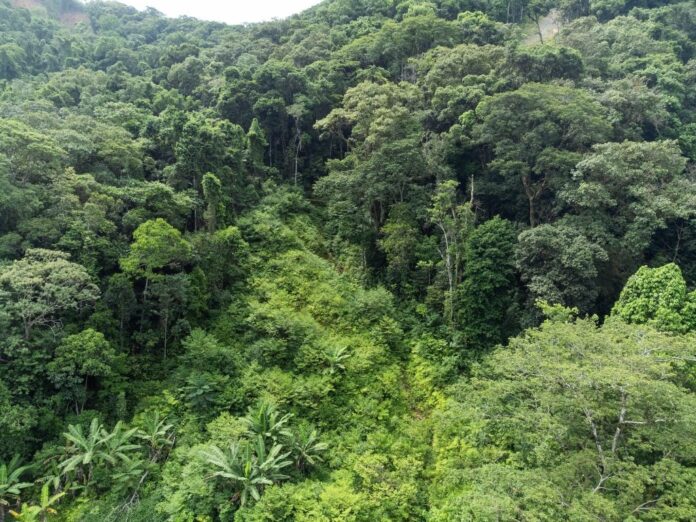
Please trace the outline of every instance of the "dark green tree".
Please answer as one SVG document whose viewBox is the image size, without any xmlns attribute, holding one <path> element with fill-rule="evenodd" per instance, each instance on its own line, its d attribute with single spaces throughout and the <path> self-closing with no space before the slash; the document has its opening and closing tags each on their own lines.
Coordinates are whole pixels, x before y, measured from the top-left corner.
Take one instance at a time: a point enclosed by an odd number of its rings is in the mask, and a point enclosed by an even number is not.
<svg viewBox="0 0 696 522">
<path fill-rule="evenodd" d="M 458 291 L 459 304 L 457 322 L 460 326 L 467 347 L 478 352 L 503 342 L 514 330 L 514 314 L 519 312 L 513 307 L 515 297 L 516 275 L 514 256 L 516 241 L 516 233 L 513 225 L 508 221 L 496 217 L 477 226 L 468 237 L 465 246 L 463 280 Z"/>
</svg>

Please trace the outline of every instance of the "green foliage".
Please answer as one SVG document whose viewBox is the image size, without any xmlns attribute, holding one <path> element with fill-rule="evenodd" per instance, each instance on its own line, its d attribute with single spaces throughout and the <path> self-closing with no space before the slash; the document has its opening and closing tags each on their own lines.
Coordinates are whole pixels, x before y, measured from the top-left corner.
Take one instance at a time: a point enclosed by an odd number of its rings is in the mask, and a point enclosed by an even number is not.
<svg viewBox="0 0 696 522">
<path fill-rule="evenodd" d="M 49 484 L 44 484 L 41 489 L 41 493 L 38 505 L 23 505 L 20 512 L 9 511 L 15 519 L 30 522 L 43 522 L 50 516 L 54 516 L 58 514 L 57 510 L 54 507 L 58 502 L 66 493 L 60 492 L 54 495 L 50 495 L 50 488 Z"/>
<path fill-rule="evenodd" d="M 212 475 L 233 482 L 235 491 L 235 498 L 239 498 L 240 505 L 244 506 L 251 500 L 258 501 L 265 487 L 290 477 L 282 473 L 282 469 L 292 464 L 287 458 L 289 453 L 281 454 L 282 446 L 275 444 L 266 452 L 266 445 L 262 437 L 257 437 L 255 445 L 244 444 L 241 449 L 238 443 L 232 443 L 225 453 L 216 446 L 212 446 L 202 451 L 200 455 L 210 467 L 216 470 Z"/>
<path fill-rule="evenodd" d="M 463 282 L 459 290 L 460 298 L 460 324 L 468 348 L 480 351 L 505 341 L 514 326 L 514 296 L 513 292 L 515 275 L 514 252 L 516 240 L 514 227 L 508 222 L 497 217 L 483 223 L 473 230 L 467 240 L 465 251 Z"/>
<path fill-rule="evenodd" d="M 9 314 L 21 326 L 24 340 L 30 340 L 33 330 L 38 327 L 49 326 L 59 326 L 61 322 L 61 315 L 67 312 L 75 311 L 94 302 L 99 296 L 99 291 L 89 275 L 83 267 L 69 261 L 69 255 L 62 252 L 39 249 L 29 249 L 24 258 L 4 267 L 0 268 L 0 301 Z"/>
<path fill-rule="evenodd" d="M 546 199 L 546 192 L 561 187 L 580 158 L 580 153 L 587 151 L 591 144 L 606 140 L 610 134 L 610 129 L 601 106 L 587 91 L 575 88 L 550 84 L 529 83 L 514 91 L 497 94 L 483 100 L 473 113 L 464 113 L 459 119 L 465 127 L 471 127 L 472 142 L 494 149 L 495 156 L 489 164 L 491 171 L 500 177 L 501 189 L 511 191 L 501 197 L 517 198 L 520 191 L 528 204 L 529 225 L 533 227 L 540 222 L 546 222 L 549 209 L 539 205 Z"/>
<path fill-rule="evenodd" d="M 598 238 L 601 245 L 612 254 L 612 262 L 625 269 L 634 269 L 630 261 L 634 263 L 642 257 L 651 244 L 654 233 L 676 226 L 693 215 L 694 209 L 692 198 L 695 182 L 684 173 L 686 159 L 682 157 L 676 143 L 668 141 L 659 141 L 648 143 L 636 143 L 625 141 L 621 143 L 608 143 L 595 146 L 594 151 L 578 164 L 574 176 L 576 184 L 565 193 L 564 197 L 576 210 L 591 235 Z"/>
<path fill-rule="evenodd" d="M 48 364 L 49 377 L 58 389 L 64 391 L 73 402 L 77 414 L 84 409 L 87 399 L 89 384 L 95 385 L 94 380 L 108 378 L 114 374 L 114 368 L 118 359 L 116 353 L 111 345 L 105 338 L 103 334 L 92 329 L 87 329 L 80 333 L 66 337 L 56 349 L 53 360 Z"/>
<path fill-rule="evenodd" d="M 542 225 L 520 234 L 516 252 L 517 264 L 523 280 L 527 285 L 530 305 L 539 299 L 566 306 L 575 306 L 585 313 L 591 310 L 598 295 L 597 281 L 600 263 L 608 259 L 605 251 L 599 246 L 593 243 L 575 228 L 562 225 Z"/>
<path fill-rule="evenodd" d="M 129 462 L 129 454 L 136 450 L 140 449 L 140 445 L 134 444 L 131 441 L 137 431 L 136 427 L 127 431 L 119 421 L 110 433 L 94 417 L 89 426 L 89 430 L 86 434 L 81 425 L 68 425 L 68 431 L 63 434 L 68 443 L 63 452 L 62 459 L 59 464 L 60 474 L 66 476 L 69 483 L 86 491 L 98 480 L 97 486 L 105 487 L 103 472 L 105 468 L 114 467 L 120 463 Z"/>
<path fill-rule="evenodd" d="M 181 235 L 179 231 L 167 223 L 164 219 L 159 218 L 144 223 L 137 228 L 133 234 L 134 241 L 131 246 L 129 254 L 121 260 L 121 265 L 124 271 L 133 276 L 151 279 L 163 270 L 176 270 L 189 261 L 191 254 L 191 246 Z"/>
<path fill-rule="evenodd" d="M 0 519 L 4 518 L 5 511 L 11 503 L 20 497 L 22 491 L 33 484 L 21 481 L 21 477 L 28 471 L 29 467 L 19 465 L 20 457 L 17 455 L 8 462 L 0 462 Z"/>
<path fill-rule="evenodd" d="M 612 314 L 630 323 L 649 324 L 662 331 L 682 333 L 696 329 L 696 292 L 687 293 L 687 288 L 680 269 L 674 264 L 668 264 L 658 268 L 641 267 L 634 275 L 629 278 L 613 309 Z"/>
<path fill-rule="evenodd" d="M 614 320 L 599 328 L 592 320 L 545 322 L 539 329 L 529 330 L 475 368 L 472 377 L 459 382 L 452 398 L 435 414 L 434 447 L 436 474 L 433 478 L 433 510 L 436 520 L 472 520 L 502 512 L 507 515 L 566 520 L 590 519 L 600 513 L 608 520 L 626 520 L 640 506 L 647 508 L 651 520 L 670 519 L 676 511 L 672 500 L 683 492 L 681 484 L 695 480 L 689 466 L 695 449 L 691 442 L 693 394 L 683 383 L 682 374 L 689 369 L 692 338 L 678 338 L 658 333 L 648 327 L 630 325 Z M 688 494 L 677 501 L 684 516 L 694 511 L 693 495 Z M 670 481 L 654 481 L 669 469 Z M 654 451 L 659 447 L 670 451 Z"/>
<path fill-rule="evenodd" d="M 0 0 L 0 520 L 11 510 L 18 519 L 98 522 L 175 521 L 663 520 L 696 520 L 693 425 L 696 232 L 694 165 L 696 154 L 696 8 L 691 1 L 653 0 L 328 0 L 288 19 L 234 27 L 104 2 Z"/>
</svg>

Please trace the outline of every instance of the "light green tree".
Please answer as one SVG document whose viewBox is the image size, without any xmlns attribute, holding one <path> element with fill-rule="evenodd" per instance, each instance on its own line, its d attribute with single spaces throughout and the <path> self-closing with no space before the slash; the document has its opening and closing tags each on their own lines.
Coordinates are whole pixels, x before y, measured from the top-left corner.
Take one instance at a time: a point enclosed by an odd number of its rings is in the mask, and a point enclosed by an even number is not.
<svg viewBox="0 0 696 522">
<path fill-rule="evenodd" d="M 192 249 L 191 245 L 184 239 L 179 231 L 170 225 L 162 217 L 144 223 L 135 230 L 129 254 L 120 261 L 122 269 L 129 275 L 143 278 L 147 281 L 152 280 L 161 270 L 175 270 L 179 269 L 190 260 Z"/>
<path fill-rule="evenodd" d="M 77 311 L 90 305 L 99 298 L 99 290 L 85 269 L 80 265 L 69 261 L 69 255 L 63 252 L 40 249 L 29 249 L 23 258 L 0 268 L 0 301 L 7 311 L 21 323 L 24 340 L 30 340 L 34 328 L 43 326 L 60 327 L 63 313 Z"/>
<path fill-rule="evenodd" d="M 658 268 L 641 267 L 636 273 L 629 278 L 620 295 L 612 311 L 612 315 L 619 317 L 629 323 L 650 324 L 663 331 L 682 333 L 696 329 L 696 291 L 688 292 L 681 270 L 676 264 L 671 263 Z"/>
<path fill-rule="evenodd" d="M 696 479 L 690 465 L 696 454 L 696 445 L 690 435 L 696 426 L 692 412 L 696 406 L 687 378 L 693 363 L 693 337 L 663 334 L 645 325 L 630 325 L 613 318 L 600 327 L 593 319 L 573 320 L 556 312 L 557 318 L 512 340 L 474 368 L 471 377 L 461 380 L 444 406 L 434 414 L 434 453 L 437 457 L 431 500 L 433 520 L 511 519 L 588 520 L 599 517 L 611 522 L 630 519 L 637 513 L 649 513 L 652 520 L 689 519 L 696 515 Z"/>
</svg>

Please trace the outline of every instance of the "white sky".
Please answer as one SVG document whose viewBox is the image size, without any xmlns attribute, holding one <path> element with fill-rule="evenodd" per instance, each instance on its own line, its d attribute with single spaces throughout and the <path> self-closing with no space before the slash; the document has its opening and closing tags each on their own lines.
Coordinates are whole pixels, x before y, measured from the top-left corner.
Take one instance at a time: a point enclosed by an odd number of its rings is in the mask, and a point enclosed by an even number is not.
<svg viewBox="0 0 696 522">
<path fill-rule="evenodd" d="M 284 18 L 299 12 L 320 2 L 320 0 L 119 0 L 122 2 L 140 9 L 147 7 L 153 7 L 167 16 L 174 17 L 185 15 L 205 20 L 225 22 L 231 24 L 266 21 L 275 18 Z"/>
</svg>

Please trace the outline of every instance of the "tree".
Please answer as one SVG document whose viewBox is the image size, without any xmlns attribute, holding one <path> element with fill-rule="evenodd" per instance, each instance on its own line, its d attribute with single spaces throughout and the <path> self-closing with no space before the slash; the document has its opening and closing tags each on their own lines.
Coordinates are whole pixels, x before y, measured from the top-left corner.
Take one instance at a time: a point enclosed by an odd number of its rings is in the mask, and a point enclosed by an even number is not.
<svg viewBox="0 0 696 522">
<path fill-rule="evenodd" d="M 466 241 L 464 262 L 463 281 L 459 290 L 459 324 L 468 347 L 478 351 L 489 348 L 504 341 L 510 332 L 513 321 L 510 316 L 513 304 L 516 274 L 514 260 L 516 233 L 511 223 L 500 218 L 496 217 L 481 224 L 472 231 Z"/>
<path fill-rule="evenodd" d="M 247 134 L 247 147 L 246 154 L 247 168 L 256 176 L 262 176 L 266 171 L 266 167 L 264 163 L 264 158 L 268 142 L 265 133 L 259 123 L 257 118 L 253 118 Z"/>
<path fill-rule="evenodd" d="M 523 4 L 526 4 L 526 15 L 535 23 L 541 45 L 544 44 L 543 34 L 541 27 L 541 21 L 542 17 L 549 13 L 549 12 L 555 5 L 553 1 L 547 0 L 528 0 Z"/>
<path fill-rule="evenodd" d="M 54 358 L 48 365 L 49 377 L 58 389 L 65 390 L 73 402 L 77 415 L 84 409 L 88 396 L 89 387 L 96 384 L 97 379 L 109 377 L 114 374 L 114 366 L 118 359 L 115 351 L 103 334 L 92 329 L 87 329 L 77 334 L 68 336 L 61 343 L 55 351 Z"/>
<path fill-rule="evenodd" d="M 68 443 L 64 451 L 63 457 L 59 464 L 60 474 L 73 476 L 84 490 L 88 490 L 93 483 L 96 470 L 104 466 L 110 467 L 127 460 L 131 452 L 140 449 L 140 445 L 134 444 L 131 441 L 137 431 L 136 427 L 129 430 L 124 429 L 122 422 L 118 422 L 111 432 L 106 431 L 95 417 L 90 424 L 88 433 L 85 434 L 81 425 L 68 425 L 68 431 L 63 434 Z"/>
<path fill-rule="evenodd" d="M 599 328 L 592 319 L 571 320 L 567 309 L 564 319 L 545 322 L 539 329 L 530 329 L 475 367 L 472 376 L 459 382 L 450 401 L 434 414 L 435 466 L 432 519 L 440 521 L 489 517 L 560 520 L 626 520 L 641 512 L 653 520 L 673 519 L 677 516 L 692 517 L 696 512 L 696 498 L 693 493 L 696 480 L 691 468 L 696 446 L 688 434 L 696 427 L 692 413 L 696 400 L 683 377 L 690 372 L 693 338 L 662 334 L 646 326 L 629 325 L 614 319 Z"/>
<path fill-rule="evenodd" d="M 684 172 L 686 161 L 675 141 L 640 142 L 625 142 L 619 143 L 607 143 L 595 146 L 590 154 L 578 164 L 574 176 L 574 182 L 560 196 L 572 208 L 571 213 L 577 217 L 574 221 L 575 227 L 585 229 L 586 233 L 597 238 L 598 242 L 609 254 L 619 278 L 625 278 L 636 269 L 653 243 L 655 232 L 678 226 L 696 214 L 696 206 L 694 202 L 695 182 Z M 680 244 L 677 240 L 675 245 L 669 245 L 669 254 L 678 255 Z"/>
<path fill-rule="evenodd" d="M 167 358 L 169 345 L 187 333 L 190 328 L 187 318 L 187 306 L 189 302 L 190 286 L 190 278 L 185 274 L 172 274 L 155 278 L 150 289 L 150 303 L 153 307 L 153 314 L 158 317 L 163 348 L 163 358 Z"/>
<path fill-rule="evenodd" d="M 120 261 L 121 267 L 127 274 L 144 278 L 148 280 L 153 279 L 158 273 L 165 273 L 169 270 L 174 271 L 181 270 L 190 259 L 192 251 L 192 247 L 186 240 L 182 238 L 181 233 L 161 218 L 147 221 L 138 227 L 133 234 L 134 241 L 131 245 L 129 254 Z"/>
<path fill-rule="evenodd" d="M 649 324 L 660 330 L 669 332 L 682 333 L 696 329 L 696 290 L 688 293 L 686 283 L 678 266 L 672 263 L 658 268 L 650 268 L 644 265 L 633 275 L 629 278 L 612 311 L 612 315 L 619 317 L 628 323 Z"/>
<path fill-rule="evenodd" d="M 246 141 L 242 128 L 227 121 L 207 117 L 200 113 L 193 113 L 182 127 L 179 138 L 174 148 L 176 165 L 170 176 L 170 182 L 180 188 L 191 188 L 197 196 L 201 194 L 201 181 L 206 172 L 216 172 L 224 188 L 247 189 L 233 178 L 240 175 L 242 169 L 244 148 Z M 194 207 L 194 226 L 198 228 L 198 208 Z"/>
<path fill-rule="evenodd" d="M 410 215 L 407 204 L 396 204 L 392 209 L 389 217 L 380 232 L 382 236 L 377 243 L 386 256 L 388 264 L 388 271 L 390 279 L 396 283 L 402 292 L 406 291 L 410 285 L 412 278 L 411 271 L 416 259 L 418 242 L 420 234 L 416 222 Z"/>
<path fill-rule="evenodd" d="M 379 231 L 385 224 L 393 207 L 418 201 L 423 193 L 423 186 L 431 177 L 422 148 L 422 130 L 412 107 L 416 102 L 418 94 L 414 87 L 404 83 L 399 85 L 364 82 L 347 91 L 343 99 L 342 107 L 335 109 L 314 125 L 324 139 L 330 140 L 332 155 L 340 157 L 328 162 L 329 174 L 315 183 L 315 192 L 327 202 L 330 230 L 337 239 L 354 243 L 368 252 L 372 250 Z"/>
<path fill-rule="evenodd" d="M 95 417 L 90 423 L 89 432 L 85 434 L 81 425 L 68 425 L 68 432 L 62 433 L 68 442 L 65 452 L 64 459 L 58 464 L 62 475 L 74 473 L 76 480 L 81 483 L 84 488 L 88 488 L 93 479 L 94 466 L 111 457 L 104 449 L 105 442 L 102 437 L 103 427 Z"/>
<path fill-rule="evenodd" d="M 520 234 L 515 253 L 517 266 L 520 272 L 522 281 L 526 284 L 529 294 L 528 306 L 532 310 L 536 301 L 541 300 L 570 307 L 578 307 L 584 314 L 591 310 L 599 293 L 598 287 L 598 277 L 601 264 L 608 259 L 605 251 L 598 245 L 590 241 L 577 229 L 561 224 L 557 225 L 541 225 Z"/>
<path fill-rule="evenodd" d="M 142 278 L 146 281 L 143 291 L 143 305 L 147 302 L 150 283 L 153 279 L 157 279 L 169 271 L 180 271 L 190 260 L 192 253 L 192 248 L 189 242 L 182 238 L 181 233 L 161 218 L 147 221 L 138 227 L 133 234 L 134 241 L 131 245 L 129 254 L 120 260 L 121 267 L 130 277 Z"/>
<path fill-rule="evenodd" d="M 107 289 L 104 294 L 104 302 L 117 321 L 118 327 L 119 347 L 122 352 L 125 348 L 125 343 L 130 320 L 133 316 L 136 310 L 137 302 L 132 282 L 125 273 L 116 273 L 109 277 Z"/>
<path fill-rule="evenodd" d="M 247 415 L 242 419 L 251 435 L 261 437 L 266 443 L 276 443 L 283 437 L 290 435 L 286 425 L 292 416 L 289 414 L 282 415 L 273 404 L 266 402 L 260 402 L 256 408 L 250 407 Z"/>
<path fill-rule="evenodd" d="M 297 470 L 303 473 L 311 466 L 315 466 L 323 461 L 322 455 L 328 448 L 328 444 L 320 441 L 316 430 L 312 430 L 305 427 L 296 433 L 292 433 L 290 438 L 286 442 L 287 446 L 290 450 L 294 460 Z"/>
<path fill-rule="evenodd" d="M 458 183 L 452 179 L 441 183 L 437 186 L 429 211 L 430 221 L 438 228 L 441 243 L 438 249 L 446 277 L 447 287 L 445 305 L 445 314 L 451 324 L 454 320 L 456 313 L 456 289 L 461 281 L 462 265 L 464 254 L 464 244 L 473 224 L 473 213 L 470 208 L 457 202 L 457 191 Z"/>
<path fill-rule="evenodd" d="M 65 153 L 51 137 L 37 131 L 25 124 L 16 120 L 3 118 L 0 124 L 0 154 L 4 155 L 8 161 L 10 180 L 14 183 L 21 185 L 32 183 L 44 183 L 50 180 L 60 172 Z"/>
<path fill-rule="evenodd" d="M 501 93 L 485 98 L 474 111 L 465 113 L 460 119 L 465 128 L 469 128 L 473 143 L 484 147 L 481 157 L 491 157 L 484 151 L 491 150 L 495 156 L 487 162 L 489 170 L 500 177 L 500 182 L 490 186 L 488 190 L 498 192 L 502 189 L 504 197 L 515 201 L 520 186 L 527 202 L 529 226 L 534 227 L 551 211 L 547 208 L 540 208 L 540 204 L 548 192 L 554 192 L 571 180 L 571 170 L 593 143 L 605 141 L 610 135 L 611 128 L 604 116 L 605 112 L 599 103 L 586 91 L 565 86 L 532 83 L 524 85 L 516 91 Z"/>
<path fill-rule="evenodd" d="M 0 440 L 0 461 L 12 455 L 29 451 L 31 447 L 32 429 L 38 424 L 38 415 L 36 406 L 28 401 L 17 401 L 2 379 L 0 379 L 0 430 L 4 435 Z M 12 391 L 17 392 L 19 385 L 19 376 L 13 376 L 15 385 Z M 5 363 L 1 363 L 0 369 L 6 368 Z"/>
<path fill-rule="evenodd" d="M 274 444 L 268 452 L 266 449 L 266 445 L 262 436 L 258 436 L 253 446 L 248 443 L 231 443 L 225 451 L 214 445 L 209 446 L 200 451 L 199 455 L 205 462 L 215 470 L 212 475 L 231 481 L 235 489 L 235 499 L 239 501 L 241 506 L 245 506 L 251 499 L 258 502 L 265 487 L 289 477 L 280 471 L 291 465 L 291 461 L 287 459 L 289 453 L 281 453 L 282 445 Z"/>
<path fill-rule="evenodd" d="M 202 185 L 204 197 L 206 204 L 206 208 L 203 216 L 208 226 L 208 231 L 213 234 L 217 229 L 218 223 L 224 220 L 224 205 L 222 199 L 222 189 L 220 180 L 213 173 L 206 173 L 203 178 Z"/>
<path fill-rule="evenodd" d="M 69 261 L 69 255 L 63 252 L 40 249 L 28 249 L 22 259 L 0 268 L 0 301 L 12 315 L 21 323 L 24 339 L 28 341 L 36 327 L 43 326 L 60 327 L 62 313 L 73 311 L 78 311 L 91 305 L 99 296 L 99 288 L 93 284 L 90 276 L 82 266 Z"/>
<path fill-rule="evenodd" d="M 0 79 L 11 80 L 19 76 L 21 70 L 22 70 L 26 56 L 24 49 L 12 42 L 0 45 Z"/>
<path fill-rule="evenodd" d="M 167 423 L 166 418 L 162 418 L 159 412 L 155 410 L 142 416 L 141 421 L 141 425 L 134 436 L 144 442 L 148 449 L 151 462 L 159 462 L 174 443 L 175 439 L 174 429 L 174 425 Z"/>
</svg>

